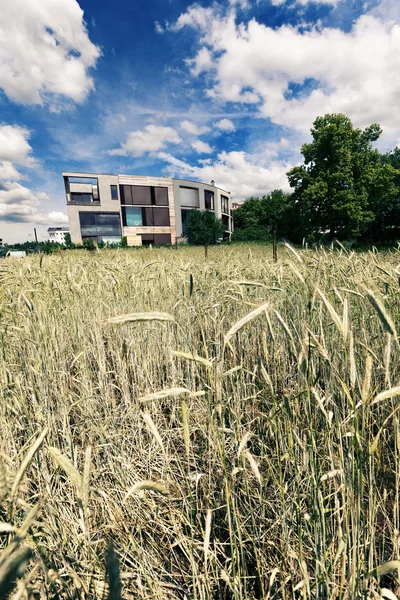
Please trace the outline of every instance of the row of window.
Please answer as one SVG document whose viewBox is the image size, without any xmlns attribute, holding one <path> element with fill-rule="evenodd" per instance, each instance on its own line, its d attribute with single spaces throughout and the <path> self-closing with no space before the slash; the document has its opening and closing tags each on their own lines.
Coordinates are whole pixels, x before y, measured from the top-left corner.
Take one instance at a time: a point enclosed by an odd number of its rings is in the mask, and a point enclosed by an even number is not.
<svg viewBox="0 0 400 600">
<path fill-rule="evenodd" d="M 153 207 L 154 206 L 146 207 L 122 206 L 122 217 L 124 226 L 132 227 L 151 226 L 170 226 L 169 208 Z"/>
<path fill-rule="evenodd" d="M 147 186 L 129 185 L 120 185 L 121 205 L 141 205 L 168 206 L 168 188 L 166 187 Z"/>
<path fill-rule="evenodd" d="M 121 205 L 151 206 L 168 206 L 168 187 L 120 185 Z M 199 189 L 186 186 L 180 186 L 180 198 L 181 206 L 188 208 L 199 208 Z M 75 204 L 88 204 L 99 201 L 99 197 L 96 198 L 93 193 L 81 192 L 71 192 L 71 202 Z M 204 190 L 205 210 L 215 210 L 214 197 L 214 192 L 210 190 Z M 221 213 L 229 215 L 229 198 L 221 194 Z M 110 185 L 111 199 L 118 201 L 118 185 Z"/>
</svg>

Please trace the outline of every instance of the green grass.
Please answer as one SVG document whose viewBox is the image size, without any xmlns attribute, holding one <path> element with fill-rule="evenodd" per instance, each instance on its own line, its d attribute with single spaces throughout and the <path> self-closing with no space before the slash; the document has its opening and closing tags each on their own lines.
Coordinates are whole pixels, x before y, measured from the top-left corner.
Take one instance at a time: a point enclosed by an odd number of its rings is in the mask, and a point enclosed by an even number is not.
<svg viewBox="0 0 400 600">
<path fill-rule="evenodd" d="M 15 598 L 119 598 L 151 598 L 204 599 L 381 598 L 398 592 L 398 568 L 399 552 L 399 386 L 400 254 L 396 249 L 380 254 L 337 251 L 297 251 L 281 246 L 277 265 L 268 246 L 237 245 L 211 248 L 205 261 L 203 248 L 151 249 L 140 251 L 63 252 L 58 255 L 4 260 L 0 265 L 0 592 L 14 587 Z"/>
</svg>

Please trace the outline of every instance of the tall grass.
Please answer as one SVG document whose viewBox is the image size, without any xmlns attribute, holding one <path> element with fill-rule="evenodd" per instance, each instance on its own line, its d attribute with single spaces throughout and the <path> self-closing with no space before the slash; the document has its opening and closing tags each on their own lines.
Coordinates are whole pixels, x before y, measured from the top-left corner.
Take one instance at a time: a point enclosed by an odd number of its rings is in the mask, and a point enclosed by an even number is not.
<svg viewBox="0 0 400 600">
<path fill-rule="evenodd" d="M 400 253 L 395 250 L 384 254 L 337 251 L 295 251 L 282 247 L 277 265 L 266 247 L 237 246 L 211 249 L 205 263 L 202 249 L 193 248 L 63 254 L 0 263 L 0 595 L 11 593 L 17 598 L 264 599 L 392 598 L 398 593 L 399 541 L 400 372 L 398 331 L 400 322 Z"/>
</svg>

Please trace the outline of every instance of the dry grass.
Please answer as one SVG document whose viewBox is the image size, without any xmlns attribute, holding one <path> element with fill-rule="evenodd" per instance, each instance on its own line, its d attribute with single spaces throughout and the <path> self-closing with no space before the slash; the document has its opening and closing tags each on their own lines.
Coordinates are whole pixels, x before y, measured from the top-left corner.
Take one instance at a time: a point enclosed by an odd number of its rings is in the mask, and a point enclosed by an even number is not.
<svg viewBox="0 0 400 600">
<path fill-rule="evenodd" d="M 0 394 L 0 598 L 17 579 L 14 598 L 119 598 L 144 598 L 240 599 L 379 598 L 398 592 L 399 540 L 399 392 L 400 254 L 395 250 L 384 254 L 280 250 L 279 263 L 273 264 L 269 247 L 236 246 L 210 249 L 206 263 L 201 248 L 66 253 L 0 263 Z"/>
</svg>

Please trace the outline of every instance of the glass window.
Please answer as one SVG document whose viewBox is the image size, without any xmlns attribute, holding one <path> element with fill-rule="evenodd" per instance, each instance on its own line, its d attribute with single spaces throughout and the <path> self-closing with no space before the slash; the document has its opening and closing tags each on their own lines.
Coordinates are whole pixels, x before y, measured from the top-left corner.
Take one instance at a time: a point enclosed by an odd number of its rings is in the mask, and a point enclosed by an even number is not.
<svg viewBox="0 0 400 600">
<path fill-rule="evenodd" d="M 132 199 L 131 186 L 123 185 L 120 186 L 121 203 L 125 205 L 132 205 L 133 203 Z"/>
<path fill-rule="evenodd" d="M 151 190 L 151 186 L 131 186 L 132 190 L 132 203 L 136 205 L 152 205 Z"/>
<path fill-rule="evenodd" d="M 152 207 L 145 207 L 140 210 L 142 210 L 143 218 L 143 225 L 148 226 L 154 226 L 153 209 Z"/>
<path fill-rule="evenodd" d="M 205 209 L 208 210 L 214 210 L 214 192 L 207 190 L 206 189 L 204 193 L 205 195 Z"/>
<path fill-rule="evenodd" d="M 226 229 L 229 229 L 229 223 L 230 219 L 228 215 L 222 215 L 222 222 Z"/>
<path fill-rule="evenodd" d="M 92 203 L 94 199 L 93 200 L 93 195 L 89 193 L 84 193 L 72 192 L 71 195 L 71 202 L 77 203 L 79 204 Z"/>
<path fill-rule="evenodd" d="M 170 226 L 169 209 L 165 208 L 155 208 L 153 209 L 154 221 L 154 225 L 157 226 Z"/>
<path fill-rule="evenodd" d="M 97 230 L 99 235 L 110 236 L 120 236 L 121 234 L 120 216 L 119 213 L 96 213 L 96 222 Z"/>
<path fill-rule="evenodd" d="M 229 198 L 225 196 L 221 195 L 221 212 L 229 215 Z"/>
<path fill-rule="evenodd" d="M 166 187 L 154 187 L 154 204 L 158 206 L 168 206 L 169 202 L 168 201 L 168 188 Z"/>
<path fill-rule="evenodd" d="M 157 245 L 171 244 L 171 235 L 169 234 L 155 234 L 154 237 L 154 243 Z"/>
<path fill-rule="evenodd" d="M 110 185 L 111 191 L 111 199 L 114 200 L 118 200 L 118 192 L 117 185 Z"/>
<path fill-rule="evenodd" d="M 97 178 L 85 177 L 76 177 L 68 176 L 67 180 L 68 178 L 69 183 L 79 183 L 95 185 L 97 186 Z"/>
<path fill-rule="evenodd" d="M 180 186 L 179 190 L 180 192 L 180 203 L 182 207 L 199 208 L 199 189 L 187 186 Z"/>
<path fill-rule="evenodd" d="M 142 234 L 141 239 L 142 237 L 142 245 L 149 245 L 154 243 L 154 235 L 152 234 Z"/>
<path fill-rule="evenodd" d="M 86 236 L 97 235 L 97 230 L 96 226 L 95 213 L 89 212 L 80 212 L 79 214 L 81 230 L 82 237 Z"/>
<path fill-rule="evenodd" d="M 188 228 L 189 216 L 191 211 L 183 209 L 181 212 L 182 226 L 182 235 L 185 236 L 187 235 Z"/>
<path fill-rule="evenodd" d="M 91 236 L 95 235 L 106 236 L 121 236 L 121 230 L 120 217 L 119 213 L 105 213 L 81 212 L 79 214 L 82 236 Z"/>
<path fill-rule="evenodd" d="M 122 207 L 123 221 L 124 225 L 130 227 L 135 227 L 142 226 L 143 224 L 142 209 L 139 207 L 133 207 L 127 206 L 129 207 Z"/>
</svg>

